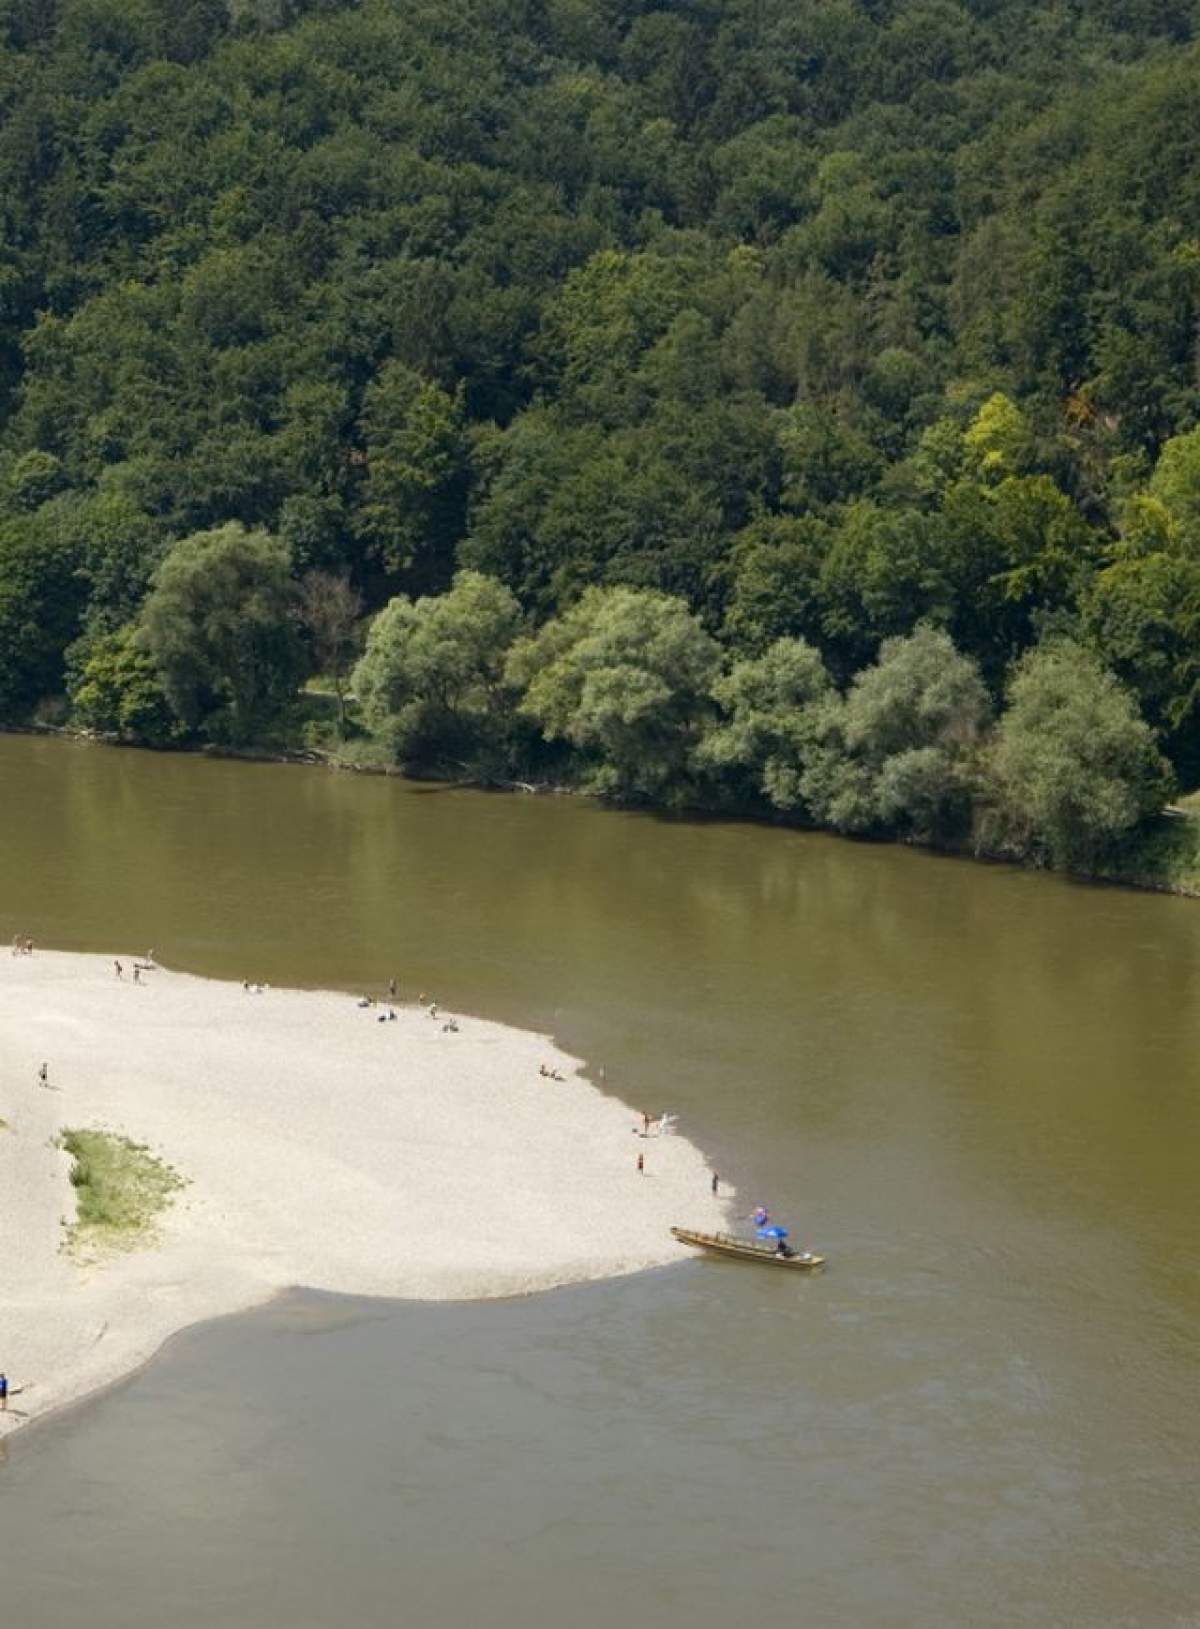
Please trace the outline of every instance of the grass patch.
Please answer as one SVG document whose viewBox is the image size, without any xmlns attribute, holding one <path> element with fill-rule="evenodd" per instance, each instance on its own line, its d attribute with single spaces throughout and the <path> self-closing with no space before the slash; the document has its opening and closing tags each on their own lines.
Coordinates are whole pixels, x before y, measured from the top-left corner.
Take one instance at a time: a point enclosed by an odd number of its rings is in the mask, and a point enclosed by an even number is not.
<svg viewBox="0 0 1200 1629">
<path fill-rule="evenodd" d="M 61 1134 L 57 1144 L 72 1156 L 70 1179 L 77 1195 L 77 1221 L 67 1225 L 65 1247 L 73 1256 L 90 1256 L 110 1250 L 128 1250 L 153 1240 L 156 1219 L 184 1184 L 184 1179 L 170 1166 L 127 1137 L 103 1131 L 67 1129 Z"/>
</svg>

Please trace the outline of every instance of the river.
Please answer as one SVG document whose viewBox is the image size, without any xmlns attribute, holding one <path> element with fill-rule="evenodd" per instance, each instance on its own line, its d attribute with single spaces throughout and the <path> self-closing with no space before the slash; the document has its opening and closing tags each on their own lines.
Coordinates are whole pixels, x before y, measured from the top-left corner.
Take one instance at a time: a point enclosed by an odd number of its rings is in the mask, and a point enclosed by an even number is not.
<svg viewBox="0 0 1200 1629">
<path fill-rule="evenodd" d="M 550 1623 L 700 1629 L 785 1615 L 811 1629 L 995 1629 L 1016 1625 L 1188 1629 L 1200 1623 L 1200 1180 L 1200 905 L 823 836 L 604 811 L 580 800 L 496 796 L 297 768 L 110 750 L 52 739 L 0 737 L 0 937 L 20 931 L 59 948 L 145 950 L 186 970 L 284 984 L 424 988 L 448 1007 L 552 1031 L 636 1108 L 672 1111 L 748 1205 L 765 1200 L 832 1263 L 816 1280 L 705 1261 L 515 1302 L 430 1306 L 294 1294 L 253 1314 L 188 1331 L 123 1386 L 13 1438 L 0 1473 L 4 1629 L 383 1629 Z M 472 1195 L 448 1193 L 446 1205 L 469 1223 Z"/>
</svg>

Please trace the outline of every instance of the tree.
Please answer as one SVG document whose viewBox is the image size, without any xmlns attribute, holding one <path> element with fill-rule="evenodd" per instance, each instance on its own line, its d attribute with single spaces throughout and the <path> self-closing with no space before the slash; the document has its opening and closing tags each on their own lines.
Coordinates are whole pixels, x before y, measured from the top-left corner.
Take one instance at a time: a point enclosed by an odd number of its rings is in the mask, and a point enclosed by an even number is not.
<svg viewBox="0 0 1200 1629">
<path fill-rule="evenodd" d="M 999 725 L 988 764 L 988 787 L 993 809 L 992 833 L 1006 849 L 1065 868 L 1092 864 L 1115 840 L 1161 809 L 1171 792 L 1171 773 L 1129 694 L 1086 648 L 1066 639 L 1033 649 L 1018 663 L 1008 689 L 1007 706 Z"/>
<path fill-rule="evenodd" d="M 461 571 L 445 595 L 412 600 L 405 596 L 394 597 L 369 627 L 365 651 L 351 680 L 368 726 L 386 738 L 399 760 L 425 766 L 457 757 L 493 767 L 504 753 L 510 710 L 503 683 L 504 658 L 522 620 L 518 602 L 504 585 L 477 572 Z"/>
<path fill-rule="evenodd" d="M 1082 631 L 1098 656 L 1115 675 L 1134 692 L 1148 721 L 1166 733 L 1169 753 L 1183 774 L 1200 772 L 1200 746 L 1193 734 L 1200 693 L 1200 560 L 1173 552 L 1153 552 L 1144 556 L 1120 556 L 1094 578 L 1082 608 Z"/>
<path fill-rule="evenodd" d="M 159 567 L 141 616 L 141 639 L 156 665 L 173 710 L 184 724 L 219 740 L 245 742 L 274 716 L 292 694 L 303 671 L 304 658 L 295 623 L 296 592 L 285 546 L 264 531 L 248 531 L 234 522 L 214 530 L 195 534 L 177 543 Z"/>
<path fill-rule="evenodd" d="M 462 395 L 453 396 L 402 363 L 390 361 L 367 390 L 362 421 L 366 475 L 357 520 L 358 533 L 391 573 L 419 568 L 422 585 L 439 590 L 448 579 L 453 550 L 464 528 L 467 456 Z"/>
<path fill-rule="evenodd" d="M 1149 483 L 1149 495 L 1163 505 L 1169 517 L 1172 530 L 1193 552 L 1200 552 L 1200 429 L 1193 429 L 1187 433 L 1168 440 L 1164 446 Z"/>
<path fill-rule="evenodd" d="M 810 732 L 819 746 L 810 749 L 807 766 L 800 779 L 800 790 L 817 817 L 842 830 L 901 829 L 925 839 L 942 839 L 959 831 L 967 818 L 974 758 L 989 712 L 988 696 L 974 661 L 958 652 L 945 632 L 923 624 L 908 637 L 884 640 L 877 662 L 857 675 L 844 700 L 824 703 L 813 718 Z"/>
<path fill-rule="evenodd" d="M 740 661 L 713 683 L 712 694 L 724 718 L 707 731 L 696 754 L 699 765 L 718 771 L 731 771 L 778 809 L 792 810 L 804 803 L 799 782 L 812 741 L 814 710 L 833 696 L 832 683 L 818 653 L 805 640 L 784 638 L 773 643 L 761 657 Z"/>
<path fill-rule="evenodd" d="M 81 726 L 134 743 L 158 747 L 175 746 L 186 732 L 170 706 L 154 660 L 141 642 L 137 627 L 132 625 L 95 640 L 70 691 L 74 717 Z"/>
<path fill-rule="evenodd" d="M 1009 397 L 997 391 L 983 404 L 963 434 L 962 442 L 966 465 L 971 474 L 985 482 L 993 482 L 1026 473 L 1033 461 L 1035 448 L 1032 430 L 1026 417 Z"/>
<path fill-rule="evenodd" d="M 62 691 L 64 650 L 78 632 L 85 599 L 80 553 L 71 521 L 72 499 L 64 497 L 46 505 L 36 514 L 0 524 L 0 718 L 18 719 L 43 697 Z"/>
<path fill-rule="evenodd" d="M 908 510 L 890 511 L 866 500 L 847 505 L 824 560 L 817 589 L 823 646 L 840 679 L 847 680 L 877 652 L 881 639 L 902 635 L 923 617 L 943 622 L 951 616 L 955 605 L 954 562 L 941 516 Z"/>
<path fill-rule="evenodd" d="M 506 679 L 524 692 L 520 711 L 536 720 L 549 740 L 564 739 L 580 750 L 590 767 L 589 784 L 601 794 L 624 798 L 679 798 L 686 789 L 692 753 L 709 706 L 709 690 L 720 666 L 720 649 L 681 600 L 658 592 L 621 588 L 587 590 L 576 605 L 515 646 L 506 667 Z"/>
<path fill-rule="evenodd" d="M 349 671 L 360 645 L 359 620 L 362 614 L 362 597 L 346 577 L 336 577 L 326 572 L 312 571 L 301 580 L 298 607 L 300 622 L 308 636 L 317 671 L 332 680 L 338 704 L 339 730 L 344 737 L 346 730 L 345 696 Z"/>
<path fill-rule="evenodd" d="M 834 533 L 826 523 L 813 517 L 771 516 L 754 522 L 734 539 L 727 565 L 731 580 L 722 635 L 732 648 L 749 656 L 760 656 L 781 637 L 819 638 L 821 634 L 821 573 Z"/>
</svg>

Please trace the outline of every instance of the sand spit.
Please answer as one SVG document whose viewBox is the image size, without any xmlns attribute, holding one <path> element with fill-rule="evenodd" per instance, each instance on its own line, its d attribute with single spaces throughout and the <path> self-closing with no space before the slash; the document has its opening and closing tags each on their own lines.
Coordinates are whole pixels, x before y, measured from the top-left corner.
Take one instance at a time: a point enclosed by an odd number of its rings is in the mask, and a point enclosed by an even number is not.
<svg viewBox="0 0 1200 1629">
<path fill-rule="evenodd" d="M 463 1016 L 452 1034 L 422 1008 L 399 1006 L 393 1023 L 344 994 L 269 989 L 254 995 L 238 985 L 154 969 L 134 984 L 130 957 L 118 981 L 111 957 L 42 952 L 0 959 L 0 1188 L 0 1364 L 15 1391 L 0 1433 L 120 1377 L 148 1358 L 171 1333 L 195 1321 L 249 1307 L 290 1286 L 429 1300 L 504 1296 L 639 1270 L 687 1254 L 668 1236 L 671 1223 L 719 1227 L 724 1217 L 702 1155 L 681 1136 L 638 1138 L 630 1133 L 641 1116 L 580 1078 L 579 1065 L 540 1036 Z M 147 1144 L 189 1181 L 165 1215 L 156 1245 L 82 1267 L 62 1252 L 63 1222 L 76 1216 L 67 1156 L 52 1145 L 63 1127 L 101 1127 Z M 543 1062 L 567 1077 L 558 1083 L 538 1075 Z M 46 1061 L 49 1088 L 37 1077 Z"/>
</svg>

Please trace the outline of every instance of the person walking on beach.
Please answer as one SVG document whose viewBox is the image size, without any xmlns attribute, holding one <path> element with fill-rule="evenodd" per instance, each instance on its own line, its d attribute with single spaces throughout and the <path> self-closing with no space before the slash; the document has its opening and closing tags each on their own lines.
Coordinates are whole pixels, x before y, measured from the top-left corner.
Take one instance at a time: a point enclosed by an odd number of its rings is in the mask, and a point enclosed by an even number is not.
<svg viewBox="0 0 1200 1629">
<path fill-rule="evenodd" d="M 711 1181 L 711 1191 L 713 1196 L 717 1196 L 719 1191 L 719 1178 L 718 1174 L 714 1172 Z"/>
<path fill-rule="evenodd" d="M 390 999 L 394 1001 L 397 995 L 397 983 L 396 979 L 393 975 L 388 982 L 388 994 Z"/>
<path fill-rule="evenodd" d="M 637 1159 L 637 1170 L 639 1174 L 644 1174 L 644 1155 L 639 1152 Z"/>
<path fill-rule="evenodd" d="M 43 1061 L 38 1072 L 38 1076 L 39 1082 L 42 1087 L 48 1087 L 48 1063 Z"/>
<path fill-rule="evenodd" d="M 136 961 L 133 966 L 133 981 L 136 985 L 141 982 L 140 977 L 140 966 Z"/>
<path fill-rule="evenodd" d="M 8 1384 L 7 1377 L 4 1373 L 0 1372 L 0 1411 L 7 1412 L 8 1402 Z"/>
<path fill-rule="evenodd" d="M 114 959 L 115 976 L 120 980 L 123 976 L 123 969 L 122 964 L 119 959 Z"/>
</svg>

